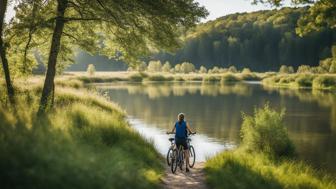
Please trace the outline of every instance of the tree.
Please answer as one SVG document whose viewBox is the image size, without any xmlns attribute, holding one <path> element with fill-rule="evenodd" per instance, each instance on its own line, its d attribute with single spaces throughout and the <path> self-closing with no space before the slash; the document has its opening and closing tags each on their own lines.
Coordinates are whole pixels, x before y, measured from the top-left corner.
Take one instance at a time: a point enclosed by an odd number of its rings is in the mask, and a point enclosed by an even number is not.
<svg viewBox="0 0 336 189">
<path fill-rule="evenodd" d="M 146 71 L 147 67 L 147 64 L 145 62 L 141 62 L 141 63 L 137 65 L 137 71 L 142 72 Z"/>
<path fill-rule="evenodd" d="M 6 10 L 8 5 L 8 1 L 6 0 L 0 0 L 0 52 L 1 60 L 5 77 L 7 91 L 8 99 L 12 106 L 15 106 L 15 99 L 14 92 L 14 88 L 12 84 L 11 78 L 9 70 L 8 61 L 6 53 L 6 50 L 7 46 L 4 41 L 3 36 L 4 29 L 5 25 L 4 21 Z"/>
<path fill-rule="evenodd" d="M 237 70 L 235 66 L 230 66 L 228 70 L 228 71 L 233 73 L 237 73 Z"/>
<path fill-rule="evenodd" d="M 167 60 L 164 65 L 162 67 L 162 71 L 165 72 L 170 72 L 171 68 L 171 66 L 169 62 Z"/>
<path fill-rule="evenodd" d="M 194 72 L 195 70 L 195 66 L 191 63 L 187 62 L 183 62 L 181 65 L 180 70 L 182 73 L 187 73 Z"/>
<path fill-rule="evenodd" d="M 243 74 L 250 74 L 251 72 L 252 71 L 248 68 L 244 68 L 242 71 Z"/>
<path fill-rule="evenodd" d="M 176 73 L 180 73 L 181 71 L 181 65 L 180 64 L 176 64 L 174 67 L 175 74 Z"/>
<path fill-rule="evenodd" d="M 161 72 L 162 66 L 162 65 L 161 61 L 157 60 L 159 61 L 150 61 L 148 64 L 147 70 L 150 72 Z"/>
<path fill-rule="evenodd" d="M 298 67 L 297 72 L 298 73 L 310 73 L 311 71 L 311 70 L 310 66 L 306 65 L 302 65 Z"/>
<path fill-rule="evenodd" d="M 96 70 L 94 65 L 93 64 L 89 64 L 87 69 L 87 73 L 91 76 L 93 76 L 95 74 Z"/>
<path fill-rule="evenodd" d="M 204 73 L 202 74 L 207 73 L 207 69 L 203 66 L 202 65 L 199 69 L 199 73 Z"/>
<path fill-rule="evenodd" d="M 279 73 L 285 74 L 289 73 L 289 70 L 287 66 L 286 65 L 282 65 L 279 70 Z"/>
<path fill-rule="evenodd" d="M 62 36 L 67 25 L 72 22 L 76 22 L 77 26 L 84 25 L 88 28 L 96 28 L 96 31 L 87 36 L 81 35 L 81 38 L 87 38 L 91 36 L 101 36 L 104 42 L 103 46 L 105 50 L 100 52 L 118 52 L 113 55 L 109 54 L 109 56 L 117 56 L 128 62 L 138 62 L 138 58 L 145 56 L 152 50 L 163 49 L 171 51 L 179 46 L 178 37 L 181 26 L 187 29 L 195 25 L 201 18 L 206 16 L 207 12 L 204 7 L 200 7 L 199 4 L 191 0 L 155 1 L 123 1 L 123 2 L 107 0 L 56 0 L 56 14 L 49 55 L 47 71 L 39 107 L 39 113 L 43 113 L 47 108 L 49 100 L 53 100 L 52 95 L 54 88 L 54 79 L 56 71 L 57 58 L 60 52 Z M 81 39 L 76 42 L 80 43 Z"/>
</svg>

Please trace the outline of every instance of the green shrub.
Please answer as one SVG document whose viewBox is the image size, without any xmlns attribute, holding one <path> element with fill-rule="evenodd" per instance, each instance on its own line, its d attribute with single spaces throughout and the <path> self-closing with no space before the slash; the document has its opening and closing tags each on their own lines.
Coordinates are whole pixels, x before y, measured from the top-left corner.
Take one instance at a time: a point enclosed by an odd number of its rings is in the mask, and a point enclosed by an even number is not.
<svg viewBox="0 0 336 189">
<path fill-rule="evenodd" d="M 176 81 L 185 81 L 185 79 L 183 77 L 179 76 L 178 76 L 173 79 Z"/>
<path fill-rule="evenodd" d="M 150 81 L 171 81 L 175 79 L 172 77 L 166 77 L 162 75 L 156 74 L 154 75 L 152 75 L 148 76 L 147 80 Z"/>
<path fill-rule="evenodd" d="M 259 77 L 254 73 L 242 73 L 241 75 L 240 73 L 240 78 L 245 81 L 258 81 L 262 79 Z"/>
<path fill-rule="evenodd" d="M 249 151 L 258 152 L 262 152 L 270 155 L 275 157 L 286 156 L 290 156 L 294 154 L 294 147 L 288 136 L 287 131 L 283 123 L 284 110 L 282 110 L 280 114 L 276 111 L 269 108 L 267 104 L 263 109 L 256 109 L 253 116 L 243 115 L 243 122 L 241 131 L 242 143 L 245 149 Z"/>
<path fill-rule="evenodd" d="M 300 74 L 300 76 L 299 74 L 295 80 L 295 83 L 296 87 L 303 88 L 301 87 L 305 88 L 308 87 L 312 87 L 312 82 L 314 78 L 314 76 L 310 74 Z"/>
<path fill-rule="evenodd" d="M 91 76 L 93 76 L 95 74 L 96 70 L 94 65 L 93 64 L 89 64 L 87 68 L 87 73 Z"/>
<path fill-rule="evenodd" d="M 204 77 L 202 81 L 202 82 L 209 83 L 213 82 L 217 82 L 221 81 L 221 77 L 219 76 L 212 75 L 208 75 Z"/>
<path fill-rule="evenodd" d="M 222 74 L 221 80 L 220 80 L 222 84 L 227 83 L 231 83 L 240 81 L 240 79 L 234 75 L 232 74 L 224 74 L 223 76 Z"/>
<path fill-rule="evenodd" d="M 142 75 L 138 73 L 134 74 L 133 74 L 129 76 L 129 81 L 137 82 L 141 82 L 143 79 Z"/>
<path fill-rule="evenodd" d="M 77 79 L 56 79 L 55 82 L 56 85 L 63 87 L 69 87 L 78 89 L 84 87 L 84 85 L 83 81 L 81 81 Z"/>
<path fill-rule="evenodd" d="M 321 76 L 316 77 L 313 81 L 312 87 L 315 89 L 336 89 L 336 76 L 321 75 Z"/>
</svg>

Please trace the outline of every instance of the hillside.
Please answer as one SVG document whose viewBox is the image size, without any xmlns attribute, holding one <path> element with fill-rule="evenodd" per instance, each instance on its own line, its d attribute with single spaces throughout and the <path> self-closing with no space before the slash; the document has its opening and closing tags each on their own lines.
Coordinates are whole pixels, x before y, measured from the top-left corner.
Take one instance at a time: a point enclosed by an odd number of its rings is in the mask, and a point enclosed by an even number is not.
<svg viewBox="0 0 336 189">
<path fill-rule="evenodd" d="M 283 8 L 279 10 L 260 11 L 251 13 L 239 13 L 228 15 L 206 23 L 198 25 L 194 30 L 187 33 L 186 45 L 174 55 L 163 52 L 153 56 L 152 59 L 159 59 L 162 61 L 170 61 L 173 65 L 185 61 L 191 62 L 198 67 L 203 65 L 209 68 L 215 66 L 227 67 L 233 65 L 240 69 L 246 67 L 256 71 L 278 70 L 281 65 L 291 65 L 295 68 L 303 64 L 314 66 L 318 65 L 320 60 L 331 56 L 330 48 L 336 39 L 336 30 L 324 29 L 318 32 L 312 33 L 303 37 L 298 36 L 295 32 L 298 18 L 308 9 L 304 7 L 302 8 Z"/>
</svg>

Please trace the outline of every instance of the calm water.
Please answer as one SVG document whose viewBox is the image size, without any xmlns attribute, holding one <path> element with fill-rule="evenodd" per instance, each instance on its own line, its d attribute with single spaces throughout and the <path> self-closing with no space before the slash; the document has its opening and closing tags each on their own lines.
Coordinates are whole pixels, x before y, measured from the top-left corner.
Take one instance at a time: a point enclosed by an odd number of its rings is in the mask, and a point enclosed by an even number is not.
<svg viewBox="0 0 336 189">
<path fill-rule="evenodd" d="M 131 124 L 146 137 L 151 138 L 159 151 L 164 154 L 167 150 L 169 143 L 164 132 L 171 129 L 178 113 L 182 112 L 186 113 L 186 118 L 197 133 L 193 140 L 196 151 L 198 162 L 203 160 L 219 151 L 233 148 L 239 144 L 239 132 L 242 121 L 241 116 L 242 112 L 252 114 L 255 107 L 261 107 L 269 101 L 270 106 L 277 110 L 286 109 L 285 123 L 288 129 L 290 137 L 295 143 L 300 158 L 316 168 L 326 171 L 332 174 L 336 174 L 336 94 L 331 92 L 322 92 L 307 90 L 293 90 L 265 88 L 257 83 L 244 83 L 226 86 L 222 86 L 218 84 L 206 84 L 196 83 L 150 83 L 144 84 L 120 83 L 97 85 L 98 89 L 112 100 L 118 103 L 130 115 L 129 119 Z"/>
</svg>

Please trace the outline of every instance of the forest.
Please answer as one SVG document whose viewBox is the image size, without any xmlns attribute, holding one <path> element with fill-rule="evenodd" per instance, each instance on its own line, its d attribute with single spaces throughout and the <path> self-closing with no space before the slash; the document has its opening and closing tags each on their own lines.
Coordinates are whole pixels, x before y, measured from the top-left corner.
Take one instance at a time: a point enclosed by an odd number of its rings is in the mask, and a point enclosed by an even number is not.
<svg viewBox="0 0 336 189">
<path fill-rule="evenodd" d="M 311 32 L 301 37 L 297 31 L 298 19 L 308 12 L 309 7 L 295 8 L 286 7 L 278 10 L 277 9 L 250 13 L 239 13 L 228 15 L 206 23 L 200 24 L 185 35 L 186 44 L 179 50 L 175 54 L 163 52 L 152 56 L 153 59 L 158 59 L 163 62 L 168 61 L 174 65 L 186 61 L 191 62 L 197 67 L 203 66 L 210 68 L 215 66 L 222 67 L 228 67 L 233 65 L 239 69 L 247 67 L 254 71 L 277 71 L 283 65 L 292 66 L 296 69 L 301 65 L 317 66 L 319 61 L 331 56 L 331 48 L 336 39 L 336 31 L 327 27 L 323 27 L 318 31 Z"/>
</svg>

